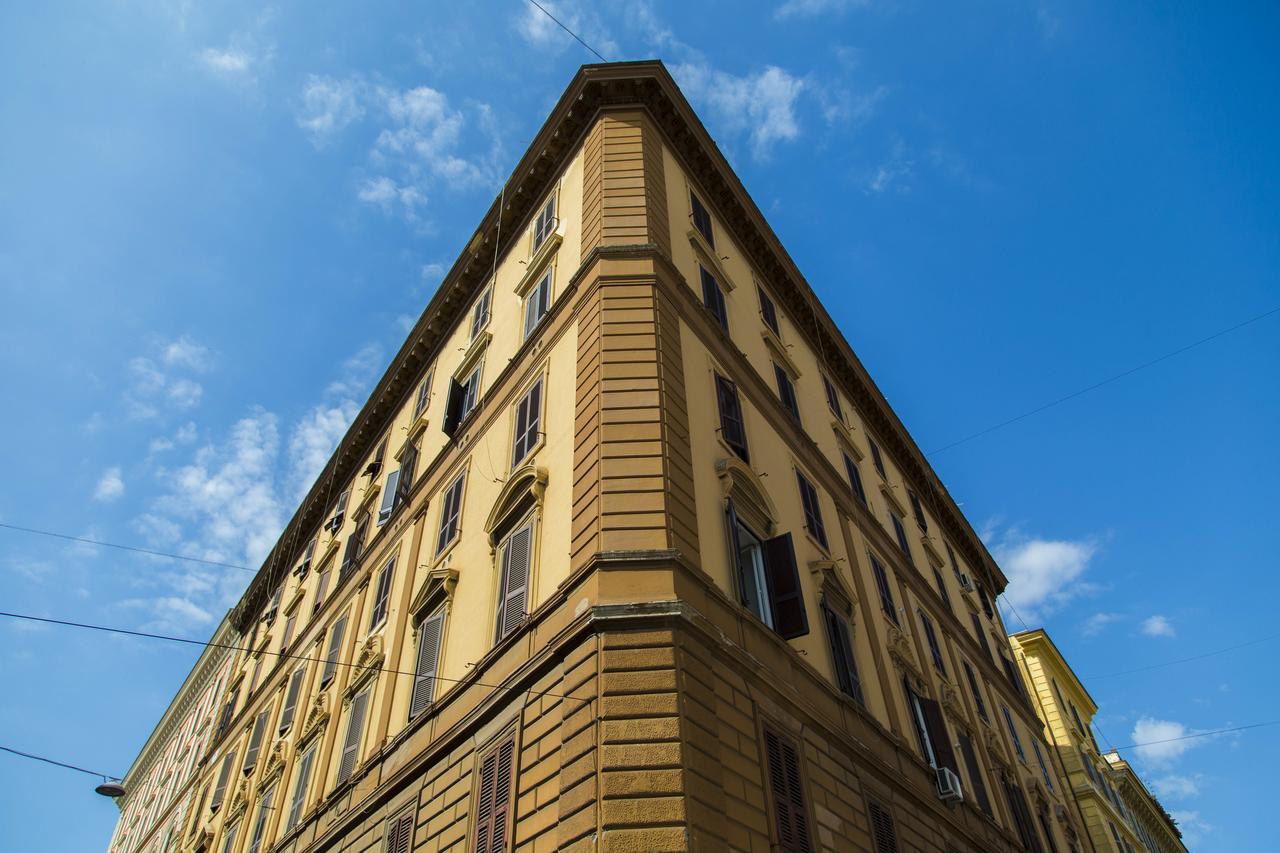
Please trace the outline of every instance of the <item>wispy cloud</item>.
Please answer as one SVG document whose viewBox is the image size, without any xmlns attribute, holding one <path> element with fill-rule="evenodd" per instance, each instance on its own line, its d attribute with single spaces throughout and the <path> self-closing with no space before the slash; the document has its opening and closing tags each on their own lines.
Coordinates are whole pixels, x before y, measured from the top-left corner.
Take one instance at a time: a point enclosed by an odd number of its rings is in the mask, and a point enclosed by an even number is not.
<svg viewBox="0 0 1280 853">
<path fill-rule="evenodd" d="M 1118 613 L 1104 612 L 1099 612 L 1092 615 L 1085 621 L 1081 627 L 1081 633 L 1090 637 L 1096 636 L 1102 633 L 1108 626 L 1122 620 L 1123 617 Z"/>
<path fill-rule="evenodd" d="M 1171 816 L 1176 822 L 1182 834 L 1182 840 L 1189 849 L 1198 847 L 1206 835 L 1210 834 L 1213 829 L 1212 825 L 1202 819 L 1198 810 L 1180 810 L 1171 812 Z"/>
<path fill-rule="evenodd" d="M 180 374 L 193 372 L 204 373 L 211 369 L 215 360 L 211 350 L 189 337 L 184 336 L 174 340 L 155 344 L 152 355 L 134 357 L 127 364 L 129 380 L 123 396 L 126 413 L 133 420 L 146 420 L 155 418 L 166 412 L 180 412 L 189 410 L 199 405 L 203 397 L 203 387 L 200 382 Z"/>
<path fill-rule="evenodd" d="M 620 58 L 621 50 L 593 5 L 576 0 L 539 0 L 540 5 L 569 29 L 578 34 L 596 50 L 601 52 L 607 60 Z M 573 37 L 541 10 L 527 2 L 521 2 L 522 9 L 515 19 L 515 29 L 530 44 L 544 51 L 553 50 L 557 53 L 566 49 L 583 49 Z"/>
<path fill-rule="evenodd" d="M 739 76 L 718 69 L 705 62 L 676 64 L 671 71 L 681 88 L 694 103 L 710 111 L 719 127 L 732 134 L 747 133 L 752 156 L 759 160 L 767 159 L 777 143 L 796 140 L 801 135 L 796 113 L 796 101 L 806 86 L 803 80 L 776 66 L 766 66 L 763 70 Z"/>
<path fill-rule="evenodd" d="M 195 54 L 196 62 L 210 74 L 228 81 L 248 85 L 256 84 L 260 76 L 267 71 L 275 58 L 275 41 L 266 35 L 266 28 L 273 16 L 272 9 L 266 8 L 248 28 L 234 33 L 223 46 L 206 46 Z"/>
<path fill-rule="evenodd" d="M 1145 635 L 1151 637 L 1164 637 L 1171 638 L 1177 635 L 1172 623 L 1166 616 L 1156 614 L 1149 617 L 1142 622 L 1141 627 L 1141 632 Z"/>
<path fill-rule="evenodd" d="M 301 95 L 301 107 L 296 117 L 297 123 L 306 133 L 316 147 L 322 147 L 327 144 L 341 131 L 364 116 L 365 110 L 362 100 L 365 85 L 360 77 L 340 79 L 310 73 L 305 83 Z"/>
<path fill-rule="evenodd" d="M 212 351 L 206 346 L 186 335 L 184 335 L 162 346 L 161 359 L 165 365 L 172 367 L 182 367 L 198 372 L 206 372 L 212 367 L 213 359 Z"/>
<path fill-rule="evenodd" d="M 1072 540 L 1048 538 L 1026 534 L 1017 527 L 1002 529 L 989 528 L 983 534 L 993 555 L 1009 577 L 1009 584 L 1004 594 L 1025 619 L 1040 618 L 1092 589 L 1084 578 L 1098 545 L 1091 539 Z"/>
<path fill-rule="evenodd" d="M 1168 800 L 1183 800 L 1193 798 L 1199 795 L 1200 790 L 1198 777 L 1174 774 L 1170 774 L 1152 779 L 1151 784 L 1158 796 Z"/>
<path fill-rule="evenodd" d="M 95 486 L 93 497 L 95 501 L 106 503 L 114 502 L 124 495 L 125 489 L 121 468 L 117 466 L 109 467 L 102 475 Z"/>
<path fill-rule="evenodd" d="M 1134 743 L 1140 745 L 1134 750 L 1140 758 L 1154 767 L 1166 767 L 1172 764 L 1190 749 L 1206 744 L 1216 736 L 1191 737 L 1187 736 L 1199 734 L 1198 730 L 1192 729 L 1177 721 L 1165 720 L 1143 716 L 1136 722 L 1131 734 Z"/>
<path fill-rule="evenodd" d="M 775 12 L 775 18 L 782 20 L 793 18 L 811 17 L 834 12 L 843 12 L 855 7 L 861 7 L 869 5 L 869 0 L 786 0 Z"/>
</svg>

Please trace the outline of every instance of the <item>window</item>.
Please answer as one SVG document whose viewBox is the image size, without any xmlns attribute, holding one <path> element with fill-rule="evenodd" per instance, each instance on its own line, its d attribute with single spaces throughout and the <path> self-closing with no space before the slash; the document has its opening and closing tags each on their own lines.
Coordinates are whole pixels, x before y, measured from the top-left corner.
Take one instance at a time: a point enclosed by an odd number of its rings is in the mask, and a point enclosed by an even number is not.
<svg viewBox="0 0 1280 853">
<path fill-rule="evenodd" d="M 525 297 L 524 316 L 524 341 L 529 338 L 549 311 L 551 298 L 552 276 L 552 271 L 549 267 L 538 283 Z"/>
<path fill-rule="evenodd" d="M 385 841 L 384 848 L 386 853 L 410 853 L 415 819 L 413 805 L 410 805 L 399 814 L 389 819 L 386 823 Z"/>
<path fill-rule="evenodd" d="M 232 853 L 239 827 L 238 822 L 226 830 L 223 847 L 222 849 L 223 853 Z"/>
<path fill-rule="evenodd" d="M 327 562 L 318 579 L 315 599 L 313 607 L 313 614 L 318 612 L 324 601 L 328 583 L 331 572 L 332 561 Z"/>
<path fill-rule="evenodd" d="M 1057 848 L 1054 839 L 1048 814 L 1047 808 L 1042 805 L 1037 812 L 1037 817 L 1042 831 L 1049 845 L 1050 853 L 1057 853 Z M 1133 853 L 1132 849 L 1126 842 L 1126 849 L 1127 853 Z"/>
<path fill-rule="evenodd" d="M 516 467 L 526 458 L 536 445 L 541 434 L 540 426 L 542 388 L 543 382 L 541 376 L 526 392 L 517 404 L 515 416 L 515 432 L 512 457 L 512 468 Z"/>
<path fill-rule="evenodd" d="M 275 790 L 273 786 L 262 795 L 252 834 L 248 853 L 257 853 L 261 850 L 265 826 L 268 815 L 272 807 L 271 804 Z"/>
<path fill-rule="evenodd" d="M 1025 848 L 1033 853 L 1042 853 L 1042 848 L 1032 822 L 1029 809 L 1024 795 L 1020 787 L 1010 778 L 1002 780 L 1017 831 L 1022 844 Z"/>
<path fill-rule="evenodd" d="M 283 582 L 275 589 L 261 620 L 269 626 L 273 623 L 278 611 L 279 604 L 283 591 Z"/>
<path fill-rule="evenodd" d="M 991 652 L 989 644 L 984 630 L 980 620 L 976 613 L 971 613 L 971 619 L 977 640 L 985 653 L 990 656 Z"/>
<path fill-rule="evenodd" d="M 857 463 L 848 455 L 842 452 L 842 456 L 845 466 L 852 493 L 865 507 L 868 503 L 863 483 Z"/>
<path fill-rule="evenodd" d="M 1083 732 L 1081 733 L 1088 731 L 1083 724 L 1076 708 L 1073 702 L 1068 702 L 1069 708 L 1075 724 L 1078 731 Z"/>
<path fill-rule="evenodd" d="M 415 420 L 424 413 L 427 409 L 430 397 L 431 385 L 433 379 L 434 371 L 430 370 L 419 386 L 415 400 L 413 416 Z M 475 337 L 474 319 L 472 337 Z"/>
<path fill-rule="evenodd" d="M 988 619 L 994 618 L 994 613 L 991 602 L 983 585 L 979 582 L 975 582 L 975 586 L 985 615 Z"/>
<path fill-rule="evenodd" d="M 937 567 L 933 566 L 932 568 L 938 593 L 943 602 L 949 611 L 952 609 L 948 593 L 943 576 Z"/>
<path fill-rule="evenodd" d="M 957 739 L 966 765 L 970 786 L 974 793 L 979 806 L 986 815 L 992 816 L 991 806 L 976 754 L 969 734 L 960 728 Z"/>
<path fill-rule="evenodd" d="M 875 468 L 882 478 L 887 479 L 887 474 L 880 449 L 876 442 L 868 436 L 868 443 Z"/>
<path fill-rule="evenodd" d="M 768 778 L 779 844 L 777 849 L 791 853 L 808 853 L 812 849 L 802 782 L 799 751 L 793 741 L 766 727 L 764 733 Z"/>
<path fill-rule="evenodd" d="M 236 705 L 238 700 L 239 688 L 236 688 L 224 706 L 213 739 L 214 741 L 218 740 L 227 728 L 234 713 Z"/>
<path fill-rule="evenodd" d="M 527 608 L 527 598 L 532 556 L 533 519 L 529 519 L 509 535 L 502 545 L 501 569 L 495 642 L 500 641 L 517 628 L 525 619 Z"/>
<path fill-rule="evenodd" d="M 761 317 L 766 325 L 776 336 L 780 337 L 780 328 L 775 305 L 773 301 L 761 285 L 757 285 L 757 291 L 760 308 Z"/>
<path fill-rule="evenodd" d="M 718 281 L 704 267 L 700 267 L 700 277 L 703 294 L 704 306 L 727 335 L 729 331 L 727 309 L 722 288 Z"/>
<path fill-rule="evenodd" d="M 286 698 L 282 712 L 278 732 L 283 733 L 291 727 L 294 719 L 300 691 L 305 673 L 305 664 L 298 667 L 291 676 L 286 694 Z"/>
<path fill-rule="evenodd" d="M 871 553 L 870 559 L 875 580 L 880 599 L 883 612 L 896 624 L 898 624 L 898 617 L 886 571 L 878 559 Z"/>
<path fill-rule="evenodd" d="M 359 520 L 353 533 L 347 541 L 339 574 L 339 583 L 343 582 L 353 574 L 358 566 L 368 528 L 369 516 L 365 513 Z"/>
<path fill-rule="evenodd" d="M 804 475 L 797 470 L 796 475 L 804 512 L 806 529 L 824 550 L 828 548 L 828 543 L 822 518 L 818 495 L 816 489 Z"/>
<path fill-rule="evenodd" d="M 296 622 L 296 615 L 291 614 L 287 617 L 286 622 L 282 636 L 282 643 L 280 653 L 282 656 L 287 654 L 292 638 Z"/>
<path fill-rule="evenodd" d="M 366 689 L 354 697 L 350 704 L 350 715 L 340 758 L 337 781 L 341 784 L 347 781 L 352 775 L 359 758 L 359 749 L 362 736 L 367 706 L 370 696 L 370 690 Z"/>
<path fill-rule="evenodd" d="M 340 529 L 345 516 L 345 512 L 350 494 L 349 490 L 342 491 L 326 525 L 326 529 L 332 534 L 336 534 L 339 529 Z"/>
<path fill-rule="evenodd" d="M 433 700 L 434 688 L 443 636 L 445 612 L 442 608 L 434 614 L 421 620 L 418 627 L 418 651 L 409 710 L 410 721 L 429 708 Z"/>
<path fill-rule="evenodd" d="M 927 763 L 934 768 L 941 766 L 935 750 L 941 746 L 932 735 L 929 721 L 926 717 L 926 709 L 931 702 L 936 707 L 933 701 L 921 696 L 904 681 L 904 690 L 906 695 L 908 708 L 917 736 L 921 753 Z"/>
<path fill-rule="evenodd" d="M 377 521 L 378 526 L 384 524 L 402 506 L 409 500 L 417 459 L 417 449 L 412 443 L 407 441 L 400 454 L 401 467 L 389 473 L 383 494 Z"/>
<path fill-rule="evenodd" d="M 482 330 L 488 326 L 491 316 L 492 288 L 486 288 L 473 307 L 470 330 L 470 338 L 473 342 Z M 425 395 L 420 391 L 418 398 L 422 399 Z"/>
<path fill-rule="evenodd" d="M 445 414 L 442 424 L 442 431 L 452 439 L 460 425 L 477 406 L 482 368 L 482 363 L 477 363 L 461 382 L 456 378 L 451 379 Z"/>
<path fill-rule="evenodd" d="M 927 520 L 923 510 L 921 502 L 915 492 L 908 490 L 909 501 L 917 524 L 922 532 L 927 532 L 928 528 Z"/>
<path fill-rule="evenodd" d="M 533 253 L 537 251 L 556 229 L 558 222 L 556 215 L 556 194 L 553 192 L 535 220 L 533 236 Z"/>
<path fill-rule="evenodd" d="M 735 383 L 719 374 L 715 374 L 716 392 L 720 418 L 720 436 L 733 452 L 745 462 L 750 462 L 746 440 L 744 420 Z"/>
<path fill-rule="evenodd" d="M 894 822 L 891 812 L 874 800 L 868 800 L 868 809 L 876 848 L 874 853 L 898 853 L 898 846 Z"/>
<path fill-rule="evenodd" d="M 331 630 L 329 643 L 321 678 L 321 686 L 327 685 L 333 679 L 340 657 L 343 637 L 347 620 L 346 613 L 334 623 Z"/>
<path fill-rule="evenodd" d="M 477 774 L 475 851 L 507 851 L 510 828 L 509 813 L 515 766 L 515 744 L 513 735 L 507 737 L 488 751 L 481 759 Z"/>
<path fill-rule="evenodd" d="M 267 721 L 268 711 L 264 709 L 256 716 L 242 768 L 242 772 L 246 775 L 250 774 L 255 767 Z"/>
<path fill-rule="evenodd" d="M 908 564 L 914 566 L 914 561 L 905 529 L 901 519 L 897 514 L 891 511 L 890 514 L 898 546 Z"/>
<path fill-rule="evenodd" d="M 380 626 L 386 618 L 388 610 L 388 605 L 395 564 L 395 560 L 393 557 L 384 567 L 379 574 L 375 590 L 375 597 L 371 615 L 369 631 L 371 632 Z"/>
<path fill-rule="evenodd" d="M 791 534 L 787 533 L 765 541 L 739 520 L 730 500 L 726 511 L 734 560 L 737 570 L 741 603 L 784 638 L 789 639 L 808 633 L 808 627 Z"/>
<path fill-rule="evenodd" d="M 387 447 L 387 439 L 384 438 L 379 444 L 373 458 L 363 473 L 371 478 L 375 478 L 382 469 Z"/>
<path fill-rule="evenodd" d="M 691 208 L 691 217 L 695 228 L 706 240 L 709 246 L 714 247 L 714 238 L 710 214 L 697 196 L 691 192 L 690 196 Z"/>
<path fill-rule="evenodd" d="M 436 556 L 440 555 L 455 539 L 459 531 L 460 512 L 465 476 L 465 471 L 453 483 L 446 492 L 444 497 L 436 546 Z"/>
<path fill-rule="evenodd" d="M 860 704 L 865 704 L 855 659 L 849 624 L 845 617 L 832 608 L 824 597 L 822 607 L 838 685 L 841 690 Z"/>
<path fill-rule="evenodd" d="M 1027 697 L 1026 690 L 1021 678 L 1013 661 L 1001 654 L 1000 659 L 1005 672 L 1006 677 L 1010 684 L 1019 694 L 1025 698 Z"/>
<path fill-rule="evenodd" d="M 963 661 L 962 664 L 974 701 L 979 716 L 985 723 L 989 721 L 982 693 L 978 685 L 975 674 L 967 661 Z"/>
<path fill-rule="evenodd" d="M 1047 787 L 1051 793 L 1055 790 L 1054 784 L 1041 750 L 1038 741 L 1033 737 L 1031 741 L 1033 746 L 1033 751 L 1037 759 L 1038 764 Z"/>
<path fill-rule="evenodd" d="M 309 571 L 311 562 L 315 549 L 317 540 L 314 536 L 309 541 L 303 553 L 301 561 L 295 570 L 300 582 L 305 578 Z"/>
<path fill-rule="evenodd" d="M 211 812 L 217 811 L 223 801 L 235 757 L 234 750 L 229 752 L 224 756 L 213 793 L 213 797 L 209 807 Z"/>
<path fill-rule="evenodd" d="M 917 609 L 921 621 L 934 666 L 942 675 L 946 676 L 946 669 L 943 656 L 933 623 L 923 609 Z"/>
<path fill-rule="evenodd" d="M 1018 759 L 1025 763 L 1026 757 L 1012 717 L 1007 707 L 1002 704 L 1001 709 Z"/>
<path fill-rule="evenodd" d="M 844 417 L 838 392 L 827 376 L 825 374 L 821 374 L 825 394 L 828 405 L 832 413 L 842 422 Z"/>
<path fill-rule="evenodd" d="M 796 392 L 791 378 L 787 371 L 775 363 L 774 370 L 780 401 L 784 407 L 799 424 L 800 414 Z"/>
<path fill-rule="evenodd" d="M 314 739 L 311 744 L 302 755 L 292 797 L 286 825 L 286 829 L 292 829 L 297 823 L 302 813 L 305 804 L 312 770 L 319 741 Z"/>
</svg>

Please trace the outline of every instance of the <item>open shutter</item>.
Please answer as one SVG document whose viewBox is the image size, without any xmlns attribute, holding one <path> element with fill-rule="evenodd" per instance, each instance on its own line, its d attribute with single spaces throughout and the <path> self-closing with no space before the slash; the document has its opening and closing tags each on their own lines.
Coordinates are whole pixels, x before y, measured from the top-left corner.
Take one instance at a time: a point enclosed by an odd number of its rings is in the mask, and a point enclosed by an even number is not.
<svg viewBox="0 0 1280 853">
<path fill-rule="evenodd" d="M 350 716 L 340 760 L 338 774 L 338 782 L 341 783 L 350 778 L 356 766 L 367 704 L 370 693 L 366 690 L 357 695 L 352 701 Z"/>
<path fill-rule="evenodd" d="M 397 493 L 397 487 L 401 472 L 398 470 L 388 473 L 387 482 L 383 492 L 378 515 L 378 525 L 382 524 L 391 516 L 394 509 Z"/>
<path fill-rule="evenodd" d="M 892 815 L 885 807 L 874 801 L 868 801 L 868 807 L 875 846 L 875 853 L 898 853 L 898 845 L 896 837 L 896 829 Z"/>
<path fill-rule="evenodd" d="M 363 546 L 369 516 L 365 515 L 356 526 L 355 530 L 347 541 L 339 574 L 339 582 L 344 581 L 356 568 Z"/>
<path fill-rule="evenodd" d="M 395 499 L 393 507 L 397 508 L 408 501 L 413 484 L 417 459 L 417 447 L 408 441 L 402 451 L 400 457 L 401 464 L 398 480 L 395 489 Z"/>
<path fill-rule="evenodd" d="M 763 542 L 763 555 L 775 630 L 784 638 L 789 639 L 807 634 L 809 630 L 791 534 L 789 532 Z"/>
<path fill-rule="evenodd" d="M 220 806 L 223 801 L 235 756 L 233 752 L 227 754 L 223 760 L 210 804 L 210 811 L 216 811 Z"/>
<path fill-rule="evenodd" d="M 925 726 L 937 766 L 942 767 L 947 767 L 959 776 L 958 767 L 947 731 L 939 703 L 926 697 L 918 696 L 917 700 L 919 704 L 924 718 Z"/>
<path fill-rule="evenodd" d="M 466 394 L 466 388 L 458 382 L 456 378 L 451 378 L 444 419 L 442 425 L 442 430 L 449 438 L 453 437 L 460 423 Z"/>
<path fill-rule="evenodd" d="M 531 522 L 517 530 L 509 537 L 503 558 L 502 583 L 498 630 L 498 639 L 505 637 L 521 623 L 526 615 L 528 582 L 531 558 L 532 528 Z"/>
<path fill-rule="evenodd" d="M 962 731 L 959 735 L 959 742 L 968 773 L 968 778 L 976 800 L 983 812 L 990 816 L 992 812 L 990 802 L 970 735 Z"/>
<path fill-rule="evenodd" d="M 740 604 L 748 607 L 748 601 L 745 592 L 745 584 L 742 576 L 742 571 L 739 563 L 741 548 L 738 536 L 738 519 L 733 501 L 733 499 L 726 500 L 726 522 L 728 527 L 730 551 L 730 562 L 737 580 L 737 592 Z"/>
<path fill-rule="evenodd" d="M 256 761 L 267 720 L 267 711 L 263 710 L 256 718 L 252 731 L 242 770 L 246 774 L 250 773 L 256 765 Z"/>
<path fill-rule="evenodd" d="M 811 849 L 806 810 L 803 797 L 798 753 L 793 743 L 767 728 L 764 733 L 768 767 L 768 778 L 771 791 L 779 841 L 781 849 L 795 853 L 808 853 Z"/>
<path fill-rule="evenodd" d="M 290 727 L 294 719 L 297 702 L 305 671 L 305 665 L 297 669 L 291 677 L 282 714 L 279 731 L 284 732 Z"/>
<path fill-rule="evenodd" d="M 332 678 L 336 670 L 338 663 L 347 616 L 343 615 L 335 623 L 330 636 L 330 641 L 322 674 L 321 685 L 327 684 Z"/>
<path fill-rule="evenodd" d="M 411 720 L 430 707 L 433 698 L 435 677 L 437 670 L 445 614 L 442 610 L 421 623 L 419 631 L 419 646 L 409 712 Z"/>
</svg>

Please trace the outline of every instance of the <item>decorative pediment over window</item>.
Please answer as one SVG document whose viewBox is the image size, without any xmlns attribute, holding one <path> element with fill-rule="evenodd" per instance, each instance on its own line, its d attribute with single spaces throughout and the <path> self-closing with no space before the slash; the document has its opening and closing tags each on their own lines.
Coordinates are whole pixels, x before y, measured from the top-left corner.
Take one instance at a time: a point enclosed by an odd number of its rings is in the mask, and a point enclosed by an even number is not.
<svg viewBox="0 0 1280 853">
<path fill-rule="evenodd" d="M 763 338 L 769 349 L 773 360 L 788 373 L 793 381 L 798 380 L 801 375 L 799 368 L 790 357 L 784 345 L 774 337 L 771 331 L 766 328 L 762 333 Z"/>
<path fill-rule="evenodd" d="M 1059 823 L 1069 830 L 1070 837 L 1075 838 L 1074 828 L 1071 823 L 1069 818 L 1069 814 L 1065 806 L 1056 802 L 1053 808 L 1054 814 Z"/>
<path fill-rule="evenodd" d="M 209 850 L 213 842 L 213 830 L 207 826 L 202 826 L 196 833 L 188 849 L 192 853 L 203 853 Z"/>
<path fill-rule="evenodd" d="M 367 682 L 381 670 L 385 657 L 380 634 L 375 634 L 368 637 L 362 645 L 354 665 L 354 674 L 344 697 L 348 700 L 361 690 Z"/>
<path fill-rule="evenodd" d="M 941 683 L 940 698 L 940 703 L 946 715 L 961 724 L 965 724 L 965 711 L 958 692 L 951 684 L 944 681 Z"/>
<path fill-rule="evenodd" d="M 912 677 L 920 686 L 920 690 L 924 695 L 928 694 L 919 666 L 916 661 L 914 649 L 910 640 L 897 626 L 891 624 L 888 628 L 888 639 L 889 653 L 892 660 L 908 677 Z"/>
<path fill-rule="evenodd" d="M 809 561 L 809 567 L 830 607 L 852 621 L 855 617 L 858 598 L 851 588 L 840 575 L 837 562 L 830 560 Z"/>
<path fill-rule="evenodd" d="M 484 331 L 476 336 L 469 347 L 460 364 L 454 373 L 454 377 L 465 378 L 479 362 L 487 348 L 492 338 L 492 332 Z"/>
<path fill-rule="evenodd" d="M 1007 767 L 1008 763 L 1008 759 L 1005 753 L 1003 744 L 999 735 L 992 729 L 988 729 L 986 732 L 987 745 L 990 756 L 996 763 L 1002 767 Z"/>
<path fill-rule="evenodd" d="M 773 537 L 777 512 L 758 475 L 747 465 L 736 457 L 727 457 L 716 461 L 716 470 L 720 480 L 722 498 L 733 501 L 734 510 L 738 517 L 759 535 L 766 537 Z"/>
<path fill-rule="evenodd" d="M 514 522 L 518 522 L 531 509 L 536 508 L 540 515 L 548 479 L 547 469 L 526 464 L 512 472 L 494 504 L 485 523 L 485 529 L 490 538 L 491 546 L 495 547 L 505 530 Z"/>
<path fill-rule="evenodd" d="M 299 741 L 300 746 L 322 731 L 329 718 L 328 703 L 328 691 L 323 691 L 316 696 L 307 712 Z"/>
<path fill-rule="evenodd" d="M 262 777 L 258 783 L 256 791 L 259 796 L 282 775 L 290 753 L 289 743 L 283 738 L 275 741 L 268 756 Z"/>
<path fill-rule="evenodd" d="M 454 592 L 458 579 L 458 571 L 442 565 L 428 573 L 410 605 L 410 613 L 415 622 L 415 632 L 417 621 L 422 615 L 436 611 L 442 605 L 446 608 L 446 612 L 450 612 Z"/>
<path fill-rule="evenodd" d="M 244 814 L 248 807 L 250 788 L 250 782 L 248 778 L 240 780 L 237 786 L 229 809 L 224 824 L 229 825 L 239 819 Z"/>
</svg>

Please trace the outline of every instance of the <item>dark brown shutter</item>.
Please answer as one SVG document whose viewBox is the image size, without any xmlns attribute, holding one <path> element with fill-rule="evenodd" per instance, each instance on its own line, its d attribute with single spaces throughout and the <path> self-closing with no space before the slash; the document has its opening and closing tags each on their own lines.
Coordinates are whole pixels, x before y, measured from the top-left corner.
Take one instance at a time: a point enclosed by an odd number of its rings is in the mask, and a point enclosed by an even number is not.
<svg viewBox="0 0 1280 853">
<path fill-rule="evenodd" d="M 444 611 L 442 610 L 434 615 L 422 621 L 419 631 L 419 646 L 409 712 L 409 718 L 413 719 L 429 707 L 433 697 L 435 676 L 437 671 L 444 619 Z"/>
<path fill-rule="evenodd" d="M 977 802 L 982 811 L 988 815 L 993 815 L 990 802 L 970 736 L 965 732 L 961 731 L 959 735 L 959 742 L 968 773 L 969 782 Z"/>
<path fill-rule="evenodd" d="M 368 516 L 364 515 L 357 524 L 355 530 L 347 541 L 342 562 L 339 573 L 339 582 L 344 581 L 357 567 L 361 551 L 362 551 L 368 523 Z"/>
<path fill-rule="evenodd" d="M 865 704 L 853 651 L 852 640 L 847 621 L 831 607 L 824 605 L 823 610 L 826 618 L 837 678 L 840 689 L 860 704 Z"/>
<path fill-rule="evenodd" d="M 775 631 L 784 638 L 789 639 L 807 634 L 809 630 L 806 610 L 795 557 L 792 537 L 789 532 L 763 542 L 763 556 Z"/>
<path fill-rule="evenodd" d="M 532 524 L 530 523 L 514 532 L 509 538 L 503 555 L 502 578 L 497 639 L 505 637 L 521 623 L 526 615 L 528 583 L 532 548 Z"/>
<path fill-rule="evenodd" d="M 396 488 L 394 507 L 397 508 L 408 501 L 414 480 L 417 458 L 417 448 L 411 442 L 407 442 L 401 453 L 400 460 L 401 464 L 399 476 Z"/>
<path fill-rule="evenodd" d="M 507 838 L 510 821 L 510 798 L 514 766 L 514 737 L 512 736 L 492 748 L 481 760 L 477 795 L 475 853 L 504 853 L 507 849 Z"/>
<path fill-rule="evenodd" d="M 461 421 L 462 411 L 466 395 L 466 388 L 458 382 L 456 378 L 451 378 L 444 419 L 442 425 L 442 430 L 447 437 L 453 437 Z"/>
<path fill-rule="evenodd" d="M 235 756 L 234 752 L 230 752 L 224 756 L 222 764 L 210 803 L 210 811 L 216 811 L 220 806 L 223 800 L 234 760 Z"/>
<path fill-rule="evenodd" d="M 346 735 L 340 759 L 337 782 L 341 783 L 350 778 L 357 764 L 360 743 L 363 730 L 366 708 L 369 698 L 369 690 L 359 693 L 352 701 L 351 709 Z"/>
<path fill-rule="evenodd" d="M 874 801 L 868 801 L 868 807 L 876 853 L 898 853 L 898 847 L 894 822 L 892 815 L 887 808 Z"/>
<path fill-rule="evenodd" d="M 414 817 L 413 808 L 411 807 L 387 821 L 386 829 L 385 848 L 386 853 L 409 853 L 412 845 L 412 836 L 414 825 Z"/>
<path fill-rule="evenodd" d="M 745 593 L 745 584 L 742 577 L 742 570 L 740 564 L 740 545 L 738 537 L 738 520 L 732 498 L 726 500 L 726 522 L 728 527 L 730 551 L 730 564 L 735 575 L 739 603 L 747 607 L 748 603 Z"/>
<path fill-rule="evenodd" d="M 795 746 L 790 740 L 767 728 L 764 732 L 768 769 L 768 779 L 771 792 L 780 848 L 791 853 L 809 853 L 811 846 L 802 786 L 799 755 Z"/>
<path fill-rule="evenodd" d="M 1043 853 L 1030 813 L 1023 791 L 1018 785 L 1005 778 L 1002 782 L 1018 834 L 1024 846 L 1033 853 Z"/>
<path fill-rule="evenodd" d="M 347 618 L 345 614 L 335 622 L 330 635 L 330 641 L 322 673 L 321 684 L 327 684 L 332 678 L 336 670 L 341 652 L 341 646 Z"/>
<path fill-rule="evenodd" d="M 715 379 L 719 409 L 722 438 L 744 462 L 749 462 L 749 457 L 741 408 L 735 384 L 716 373 Z"/>
<path fill-rule="evenodd" d="M 983 650 L 989 658 L 991 653 L 990 646 L 979 616 L 975 613 L 971 613 L 971 618 L 975 632 L 976 637 Z"/>
<path fill-rule="evenodd" d="M 958 768 L 939 703 L 926 697 L 917 697 L 922 711 L 926 729 L 937 766 L 949 768 L 958 775 Z"/>
<path fill-rule="evenodd" d="M 282 713 L 279 731 L 284 732 L 290 727 L 294 719 L 298 697 L 305 672 L 305 665 L 298 668 L 291 677 L 284 707 Z"/>
<path fill-rule="evenodd" d="M 245 774 L 250 773 L 255 766 L 266 724 L 268 711 L 264 709 L 255 719 L 242 769 Z"/>
</svg>

